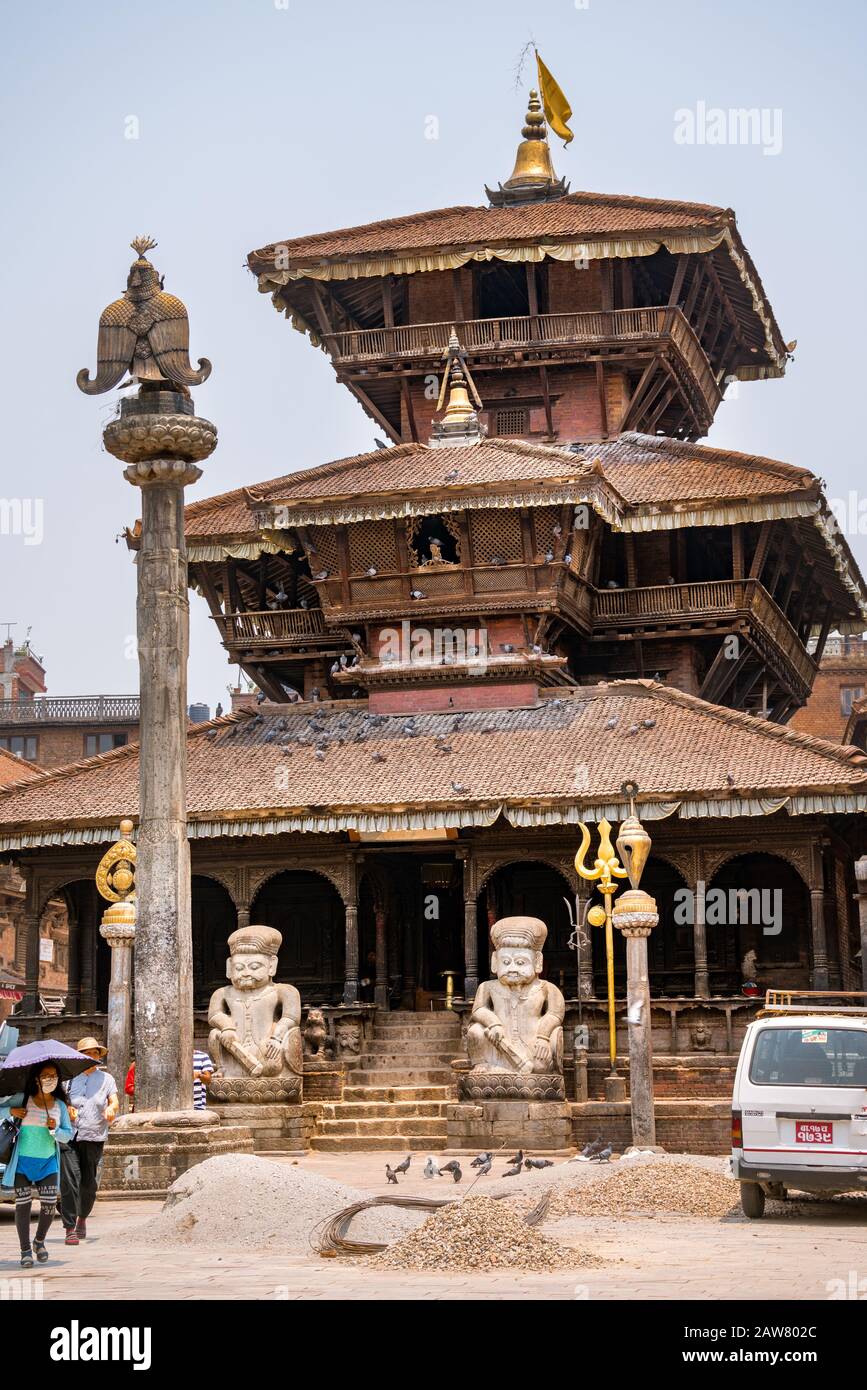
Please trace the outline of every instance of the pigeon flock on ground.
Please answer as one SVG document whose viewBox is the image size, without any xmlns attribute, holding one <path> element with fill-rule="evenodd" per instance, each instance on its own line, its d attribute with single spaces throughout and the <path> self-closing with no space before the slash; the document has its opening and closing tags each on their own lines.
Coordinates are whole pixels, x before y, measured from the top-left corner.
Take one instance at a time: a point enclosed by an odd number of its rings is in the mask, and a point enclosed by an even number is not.
<svg viewBox="0 0 867 1390">
<path fill-rule="evenodd" d="M 504 1161 L 508 1164 L 500 1176 L 507 1177 L 519 1176 L 522 1172 L 540 1170 L 553 1166 L 553 1159 L 541 1157 L 527 1157 L 521 1148 L 517 1153 Z M 450 1176 L 456 1184 L 463 1179 L 463 1171 L 459 1160 L 453 1159 L 441 1164 L 430 1154 L 424 1163 L 423 1176 L 427 1179 Z M 491 1173 L 495 1156 L 490 1150 L 478 1154 L 469 1164 L 470 1168 L 477 1170 L 475 1177 L 486 1176 Z M 612 1146 L 599 1139 L 584 1151 L 583 1157 L 604 1161 L 611 1157 Z M 387 1183 L 398 1185 L 398 1174 L 407 1174 L 412 1161 L 412 1155 L 408 1154 L 400 1164 L 393 1168 L 389 1164 L 385 1164 Z"/>
</svg>

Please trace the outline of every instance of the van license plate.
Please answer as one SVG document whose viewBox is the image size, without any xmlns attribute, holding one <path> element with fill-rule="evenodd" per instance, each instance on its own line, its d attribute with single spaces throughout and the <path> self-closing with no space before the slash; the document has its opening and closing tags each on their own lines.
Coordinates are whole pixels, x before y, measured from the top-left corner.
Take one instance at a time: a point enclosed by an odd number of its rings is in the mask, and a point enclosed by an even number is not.
<svg viewBox="0 0 867 1390">
<path fill-rule="evenodd" d="M 816 1145 L 833 1144 L 833 1127 L 832 1123 L 809 1121 L 800 1121 L 795 1123 L 795 1142 Z"/>
</svg>

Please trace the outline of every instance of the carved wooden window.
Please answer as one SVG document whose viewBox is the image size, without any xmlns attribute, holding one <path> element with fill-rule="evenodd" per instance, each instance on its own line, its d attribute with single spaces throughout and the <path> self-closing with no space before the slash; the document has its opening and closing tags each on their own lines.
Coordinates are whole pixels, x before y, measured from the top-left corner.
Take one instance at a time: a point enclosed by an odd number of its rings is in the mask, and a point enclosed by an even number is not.
<svg viewBox="0 0 867 1390">
<path fill-rule="evenodd" d="M 549 550 L 557 551 L 557 543 L 560 538 L 554 531 L 554 527 L 561 524 L 562 508 L 554 506 L 535 508 L 533 514 L 534 518 L 535 544 L 537 552 L 543 554 Z"/>
<path fill-rule="evenodd" d="M 407 523 L 407 539 L 411 563 L 421 566 L 435 566 L 441 564 L 457 564 L 460 560 L 460 533 L 456 520 L 447 514 L 411 518 Z"/>
<path fill-rule="evenodd" d="M 521 436 L 529 433 L 529 410 L 525 407 L 512 407 L 498 410 L 494 413 L 494 433 L 498 436 Z"/>
<path fill-rule="evenodd" d="M 393 523 L 389 521 L 376 522 L 366 521 L 348 526 L 348 537 L 350 561 L 350 573 L 355 574 L 365 574 L 369 568 L 374 568 L 378 571 L 394 571 L 399 568 L 396 541 Z"/>
<path fill-rule="evenodd" d="M 524 560 L 519 512 L 506 509 L 491 509 L 470 513 L 470 527 L 473 563 L 485 565 Z"/>
</svg>

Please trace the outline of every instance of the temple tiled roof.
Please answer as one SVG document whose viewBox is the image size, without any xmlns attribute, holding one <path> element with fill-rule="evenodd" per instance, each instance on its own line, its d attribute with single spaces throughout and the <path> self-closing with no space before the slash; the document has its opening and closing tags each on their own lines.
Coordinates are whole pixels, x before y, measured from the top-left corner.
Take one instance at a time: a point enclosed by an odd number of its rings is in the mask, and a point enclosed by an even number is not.
<svg viewBox="0 0 867 1390">
<path fill-rule="evenodd" d="M 282 241 L 249 253 L 249 267 L 257 273 L 273 268 L 278 249 L 282 266 L 301 266 L 327 259 L 342 259 L 474 244 L 539 238 L 607 238 L 623 234 L 695 231 L 705 233 L 734 220 L 732 213 L 720 207 L 672 200 L 581 192 L 576 192 L 554 201 L 511 207 L 455 206 Z"/>
<path fill-rule="evenodd" d="M 578 818 L 622 814 L 624 777 L 638 781 L 642 815 L 729 816 L 768 814 L 785 806 L 791 813 L 867 810 L 867 754 L 725 709 L 653 682 L 633 680 L 584 687 L 542 699 L 533 707 L 410 715 L 372 715 L 357 702 L 264 708 L 256 715 L 236 714 L 190 729 L 188 736 L 188 805 L 191 837 L 280 833 L 291 830 L 324 831 L 483 825 L 504 815 L 516 825 L 574 823 Z M 0 848 L 111 839 L 120 818 L 138 809 L 138 745 L 130 745 L 0 793 Z"/>
<path fill-rule="evenodd" d="M 357 455 L 196 502 L 185 509 L 187 540 L 211 537 L 249 535 L 257 530 L 252 510 L 256 501 L 294 505 L 395 493 L 416 495 L 426 491 L 458 498 L 466 491 L 496 483 L 507 487 L 518 483 L 590 479 L 597 459 L 603 475 L 627 505 L 679 506 L 685 501 L 726 499 L 733 502 L 796 493 L 817 493 L 818 482 L 809 472 L 774 460 L 666 438 L 627 433 L 607 442 L 583 445 L 581 453 L 516 440 L 488 439 L 473 447 L 435 448 L 420 444 L 406 444 Z"/>
<path fill-rule="evenodd" d="M 819 490 L 818 480 L 808 471 L 783 462 L 715 447 L 629 432 L 609 441 L 585 447 L 585 456 L 600 459 L 605 475 L 627 502 L 632 505 L 655 504 L 663 506 L 699 499 L 737 499 Z"/>
</svg>

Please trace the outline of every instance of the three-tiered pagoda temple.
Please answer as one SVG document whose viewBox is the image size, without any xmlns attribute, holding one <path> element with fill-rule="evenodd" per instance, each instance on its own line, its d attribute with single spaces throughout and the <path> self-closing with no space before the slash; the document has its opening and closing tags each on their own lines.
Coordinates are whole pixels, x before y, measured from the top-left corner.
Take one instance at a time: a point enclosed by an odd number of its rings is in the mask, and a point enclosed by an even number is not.
<svg viewBox="0 0 867 1390">
<path fill-rule="evenodd" d="M 489 921 L 526 910 L 549 923 L 546 968 L 587 1011 L 605 994 L 602 941 L 578 958 L 568 944 L 574 900 L 586 891 L 573 869 L 577 821 L 624 816 L 624 781 L 638 783 L 638 809 L 654 838 L 643 886 L 657 898 L 662 918 L 650 941 L 651 986 L 673 1055 L 702 1048 L 730 1059 L 749 1006 L 741 994 L 743 957 L 755 950 L 759 985 L 860 988 L 862 959 L 853 864 L 865 847 L 867 755 L 786 728 L 786 719 L 807 700 L 828 633 L 867 628 L 867 590 L 814 475 L 784 463 L 702 444 L 730 381 L 781 377 L 788 349 L 730 209 L 671 201 L 573 192 L 554 174 L 543 115 L 533 93 L 513 174 L 481 207 L 459 206 L 267 245 L 248 256 L 260 290 L 329 360 L 385 438 L 372 452 L 294 472 L 192 504 L 185 514 L 191 583 L 209 606 L 218 639 L 264 694 L 262 704 L 189 730 L 189 778 L 196 1005 L 222 981 L 227 932 L 252 919 L 282 930 L 281 976 L 299 987 L 305 1004 L 426 1008 L 454 971 L 459 995 L 470 996 L 486 966 Z M 35 1002 L 39 917 L 49 895 L 67 895 L 74 940 L 68 1010 L 89 1016 L 106 1006 L 107 951 L 98 936 L 93 869 L 121 817 L 137 813 L 138 749 L 132 745 L 0 793 L 0 849 L 19 863 L 30 884 L 27 981 Z M 731 910 L 715 918 L 705 907 L 718 889 Z M 702 1023 L 695 1040 L 683 1037 L 683 1010 Z"/>
</svg>

